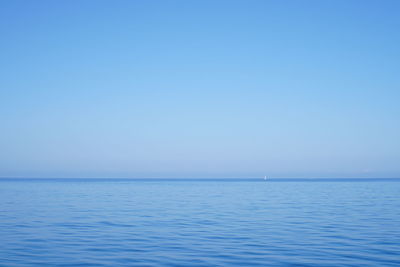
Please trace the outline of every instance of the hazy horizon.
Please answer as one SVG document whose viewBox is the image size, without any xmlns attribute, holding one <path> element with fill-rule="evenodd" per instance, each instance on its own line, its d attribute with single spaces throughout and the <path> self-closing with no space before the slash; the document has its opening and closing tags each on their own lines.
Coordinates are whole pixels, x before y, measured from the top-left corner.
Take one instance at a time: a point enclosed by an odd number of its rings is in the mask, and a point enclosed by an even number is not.
<svg viewBox="0 0 400 267">
<path fill-rule="evenodd" d="M 399 1 L 73 1 L 8 1 L 0 4 L 1 61 L 0 94 L 0 177 L 65 178 L 249 178 L 266 176 L 276 178 L 400 178 L 400 172 L 400 57 L 399 52 L 400 30 Z"/>
</svg>

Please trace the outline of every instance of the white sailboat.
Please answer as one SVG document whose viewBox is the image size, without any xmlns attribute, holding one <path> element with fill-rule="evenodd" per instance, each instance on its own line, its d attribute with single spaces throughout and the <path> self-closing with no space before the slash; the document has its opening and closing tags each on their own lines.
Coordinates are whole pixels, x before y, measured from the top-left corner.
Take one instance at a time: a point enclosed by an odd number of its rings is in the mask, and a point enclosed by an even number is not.
<svg viewBox="0 0 400 267">
<path fill-rule="evenodd" d="M 267 180 L 267 176 L 264 176 L 264 180 Z"/>
</svg>

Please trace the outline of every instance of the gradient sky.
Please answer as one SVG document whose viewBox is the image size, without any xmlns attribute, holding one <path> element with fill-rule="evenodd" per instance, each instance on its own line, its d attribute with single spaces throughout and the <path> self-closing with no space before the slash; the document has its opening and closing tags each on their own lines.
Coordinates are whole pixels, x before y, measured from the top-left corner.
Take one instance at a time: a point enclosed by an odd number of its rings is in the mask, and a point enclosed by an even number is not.
<svg viewBox="0 0 400 267">
<path fill-rule="evenodd" d="M 217 1 L 160 1 L 13 1 L 0 2 L 0 177 L 262 177 L 266 175 L 272 177 L 400 177 L 400 1 L 377 0 L 293 1 Z"/>
</svg>

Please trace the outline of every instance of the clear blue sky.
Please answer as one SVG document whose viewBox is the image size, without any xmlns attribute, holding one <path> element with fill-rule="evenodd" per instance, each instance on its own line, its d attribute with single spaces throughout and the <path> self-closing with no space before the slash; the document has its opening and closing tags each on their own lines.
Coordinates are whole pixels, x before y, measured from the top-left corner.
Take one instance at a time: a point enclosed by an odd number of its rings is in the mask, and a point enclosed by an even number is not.
<svg viewBox="0 0 400 267">
<path fill-rule="evenodd" d="M 379 0 L 291 1 L 185 1 L 18 1 L 1 1 L 0 8 L 0 123 L 0 177 L 262 177 L 266 175 L 273 177 L 400 177 L 400 1 Z"/>
</svg>

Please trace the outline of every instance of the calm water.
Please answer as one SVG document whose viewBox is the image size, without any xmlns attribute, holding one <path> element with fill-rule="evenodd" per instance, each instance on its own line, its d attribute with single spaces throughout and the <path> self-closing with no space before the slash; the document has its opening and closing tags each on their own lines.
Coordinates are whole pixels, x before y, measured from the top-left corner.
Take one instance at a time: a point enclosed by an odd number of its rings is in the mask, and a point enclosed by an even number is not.
<svg viewBox="0 0 400 267">
<path fill-rule="evenodd" d="M 20 181 L 0 180 L 0 266 L 99 266 L 103 265 L 124 266 L 274 266 L 400 266 L 400 180 L 388 181 L 279 181 L 204 181 L 76 180 L 24 180 Z"/>
</svg>

